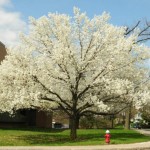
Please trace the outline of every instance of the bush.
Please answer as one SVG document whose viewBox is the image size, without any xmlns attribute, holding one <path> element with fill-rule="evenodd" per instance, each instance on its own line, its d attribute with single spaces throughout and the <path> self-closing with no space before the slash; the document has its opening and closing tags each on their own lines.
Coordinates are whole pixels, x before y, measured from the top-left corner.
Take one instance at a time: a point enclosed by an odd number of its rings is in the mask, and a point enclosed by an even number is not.
<svg viewBox="0 0 150 150">
<path fill-rule="evenodd" d="M 80 120 L 80 128 L 86 129 L 97 128 L 110 128 L 111 126 L 110 120 L 107 118 L 105 118 L 101 116 L 96 116 L 92 115 L 90 116 L 82 117 Z"/>
</svg>

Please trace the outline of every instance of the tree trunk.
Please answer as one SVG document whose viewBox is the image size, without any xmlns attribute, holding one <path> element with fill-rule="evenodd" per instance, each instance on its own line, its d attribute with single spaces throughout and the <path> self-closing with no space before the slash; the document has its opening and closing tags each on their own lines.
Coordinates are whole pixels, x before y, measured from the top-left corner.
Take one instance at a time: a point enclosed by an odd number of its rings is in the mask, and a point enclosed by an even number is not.
<svg viewBox="0 0 150 150">
<path fill-rule="evenodd" d="M 130 129 L 130 119 L 131 111 L 131 107 L 130 106 L 126 109 L 125 116 L 125 129 Z"/>
<path fill-rule="evenodd" d="M 79 125 L 80 117 L 77 117 L 76 122 L 76 128 L 79 129 Z"/>
<path fill-rule="evenodd" d="M 77 123 L 78 121 L 76 117 L 71 117 L 70 120 L 70 136 L 71 140 L 75 140 L 77 137 Z"/>
<path fill-rule="evenodd" d="M 79 128 L 80 117 L 76 117 L 76 129 L 80 129 Z M 71 129 L 71 127 L 72 123 L 71 118 L 69 118 L 69 129 Z"/>
</svg>

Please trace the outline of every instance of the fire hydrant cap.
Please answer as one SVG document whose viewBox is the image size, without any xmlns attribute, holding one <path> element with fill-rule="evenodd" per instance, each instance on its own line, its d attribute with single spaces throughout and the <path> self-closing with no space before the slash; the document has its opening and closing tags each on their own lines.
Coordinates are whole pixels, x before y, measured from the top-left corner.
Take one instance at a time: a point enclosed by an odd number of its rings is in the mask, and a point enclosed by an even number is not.
<svg viewBox="0 0 150 150">
<path fill-rule="evenodd" d="M 106 130 L 106 133 L 110 133 L 110 131 L 108 130 Z"/>
</svg>

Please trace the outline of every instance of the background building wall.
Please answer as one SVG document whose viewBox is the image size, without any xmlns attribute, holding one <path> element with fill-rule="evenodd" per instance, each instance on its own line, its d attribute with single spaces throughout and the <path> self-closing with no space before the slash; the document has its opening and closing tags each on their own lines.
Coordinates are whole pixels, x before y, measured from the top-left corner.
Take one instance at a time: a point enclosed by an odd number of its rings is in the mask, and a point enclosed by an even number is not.
<svg viewBox="0 0 150 150">
<path fill-rule="evenodd" d="M 5 57 L 6 53 L 7 55 L 5 45 L 1 42 L 0 43 L 0 61 L 2 61 Z"/>
<path fill-rule="evenodd" d="M 53 113 L 49 114 L 43 111 L 33 110 L 34 109 L 27 110 L 29 109 L 25 109 L 23 110 L 18 110 L 14 116 L 13 117 L 11 116 L 7 113 L 0 113 L 0 127 L 13 127 L 18 125 L 18 126 L 22 125 L 23 126 L 33 126 L 40 127 L 51 128 L 52 126 L 52 114 Z M 5 46 L 1 41 L 0 44 L 0 64 L 2 60 L 3 61 L 7 53 L 6 50 Z"/>
</svg>

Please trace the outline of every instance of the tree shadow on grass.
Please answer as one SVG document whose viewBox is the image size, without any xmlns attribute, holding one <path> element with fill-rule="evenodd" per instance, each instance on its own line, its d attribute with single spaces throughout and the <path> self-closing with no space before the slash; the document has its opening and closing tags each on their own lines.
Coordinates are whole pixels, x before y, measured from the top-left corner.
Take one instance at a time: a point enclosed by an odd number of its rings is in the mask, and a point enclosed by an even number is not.
<svg viewBox="0 0 150 150">
<path fill-rule="evenodd" d="M 55 133 L 57 134 L 53 133 L 49 133 L 51 134 L 46 134 L 30 135 L 25 135 L 17 136 L 16 138 L 20 140 L 24 141 L 30 145 L 65 145 L 65 143 L 71 143 L 69 144 L 73 143 L 71 144 L 78 142 L 83 142 L 89 140 L 94 141 L 92 140 L 99 139 L 98 135 L 93 134 L 89 135 L 81 136 L 83 135 L 78 135 L 78 138 L 75 140 L 71 140 L 69 134 L 64 135 L 57 133 L 59 134 Z"/>
<path fill-rule="evenodd" d="M 59 144 L 60 145 L 65 143 L 69 141 L 70 142 L 71 142 L 69 136 L 63 135 L 52 135 L 44 134 L 40 134 L 38 135 L 28 135 L 18 136 L 18 137 L 19 140 L 23 140 L 24 141 L 30 145 L 55 145 Z"/>
<path fill-rule="evenodd" d="M 50 133 L 57 133 L 65 131 L 67 129 L 58 129 L 44 128 L 30 127 L 27 127 L 23 128 L 0 128 L 2 130 L 7 130 L 20 131 L 28 131 L 37 132 Z"/>
<path fill-rule="evenodd" d="M 50 134 L 41 134 L 37 135 L 25 135 L 16 137 L 20 140 L 22 140 L 24 141 L 30 145 L 65 145 L 65 143 L 73 143 L 71 144 L 78 142 L 93 141 L 97 140 L 96 141 L 100 140 L 98 141 L 104 141 L 104 137 L 102 134 L 101 136 L 98 134 L 92 134 L 88 135 L 86 134 L 80 135 L 77 137 L 79 138 L 74 141 L 70 140 L 69 135 Z M 143 135 L 138 134 L 138 137 L 136 133 L 115 133 L 113 134 L 112 135 L 112 139 L 117 141 L 117 140 L 122 141 L 126 141 L 132 139 L 140 139 L 146 137 Z"/>
</svg>

